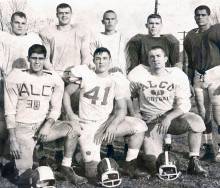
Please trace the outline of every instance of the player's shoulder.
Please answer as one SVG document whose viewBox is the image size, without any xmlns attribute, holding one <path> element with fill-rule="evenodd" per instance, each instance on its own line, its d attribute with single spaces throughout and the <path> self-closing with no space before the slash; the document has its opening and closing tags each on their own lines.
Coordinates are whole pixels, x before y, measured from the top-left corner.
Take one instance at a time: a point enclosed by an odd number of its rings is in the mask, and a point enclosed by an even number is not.
<svg viewBox="0 0 220 188">
<path fill-rule="evenodd" d="M 51 26 L 47 26 L 40 30 L 39 33 L 40 36 L 43 37 L 49 38 L 53 37 L 53 36 L 57 31 L 57 26 L 55 25 L 49 25 Z"/>
<path fill-rule="evenodd" d="M 186 36 L 186 38 L 190 37 L 198 33 L 199 28 L 195 28 L 189 31 L 188 32 Z"/>
<path fill-rule="evenodd" d="M 174 43 L 179 43 L 178 39 L 173 35 L 171 34 L 163 34 L 165 35 L 161 35 L 169 41 L 169 42 Z"/>
<path fill-rule="evenodd" d="M 7 81 L 14 82 L 20 82 L 18 81 L 25 79 L 23 78 L 27 79 L 29 73 L 29 69 L 22 69 L 14 68 L 8 75 L 6 79 Z"/>
<path fill-rule="evenodd" d="M 220 24 L 215 24 L 213 25 L 208 29 L 210 33 L 212 31 L 216 32 L 220 32 Z"/>
<path fill-rule="evenodd" d="M 130 40 L 131 41 L 137 41 L 142 39 L 146 37 L 148 35 L 142 34 L 137 34 L 133 36 Z"/>
<path fill-rule="evenodd" d="M 88 28 L 80 24 L 72 24 L 71 27 L 72 34 L 73 32 L 77 37 L 82 38 L 84 38 L 90 36 L 91 34 Z"/>
<path fill-rule="evenodd" d="M 137 66 L 129 72 L 128 77 L 128 79 L 133 81 L 134 80 L 144 77 L 150 74 L 150 72 L 149 67 L 146 66 L 142 64 L 141 64 Z"/>
<path fill-rule="evenodd" d="M 188 80 L 188 78 L 186 74 L 185 75 L 184 71 L 177 67 L 169 67 L 165 69 L 171 74 L 171 75 L 174 79 L 179 80 L 183 80 L 181 79 Z"/>
</svg>

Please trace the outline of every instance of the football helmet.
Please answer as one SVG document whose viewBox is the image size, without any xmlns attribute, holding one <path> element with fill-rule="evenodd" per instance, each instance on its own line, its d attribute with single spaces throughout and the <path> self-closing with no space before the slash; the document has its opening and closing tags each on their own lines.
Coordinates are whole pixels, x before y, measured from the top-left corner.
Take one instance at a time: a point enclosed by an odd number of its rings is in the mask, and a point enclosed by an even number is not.
<svg viewBox="0 0 220 188">
<path fill-rule="evenodd" d="M 175 155 L 173 153 L 166 151 L 165 152 L 160 154 L 156 162 L 156 166 L 158 171 L 158 177 L 163 180 L 167 180 L 168 181 L 177 179 L 181 174 L 181 173 L 182 172 L 178 171 L 179 167 L 179 162 Z"/>
<path fill-rule="evenodd" d="M 41 166 L 39 167 L 34 170 L 30 181 L 32 186 L 30 187 L 35 188 L 56 188 L 54 175 L 52 169 L 48 166 Z"/>
<path fill-rule="evenodd" d="M 99 182 L 98 183 L 102 185 L 104 187 L 115 187 L 120 185 L 121 183 L 121 179 L 118 171 L 118 167 L 119 167 L 115 160 L 114 160 L 111 158 L 103 158 L 99 163 L 97 167 L 97 173 Z"/>
</svg>

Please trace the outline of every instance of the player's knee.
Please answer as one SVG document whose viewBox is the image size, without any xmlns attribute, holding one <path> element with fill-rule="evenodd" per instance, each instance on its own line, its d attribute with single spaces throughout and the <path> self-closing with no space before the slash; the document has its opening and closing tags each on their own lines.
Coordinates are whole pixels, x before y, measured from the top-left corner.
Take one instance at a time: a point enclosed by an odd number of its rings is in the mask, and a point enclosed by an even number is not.
<svg viewBox="0 0 220 188">
<path fill-rule="evenodd" d="M 89 162 L 85 162 L 85 176 L 89 178 L 96 178 L 97 176 L 97 167 L 99 162 L 97 161 L 91 161 Z"/>
<path fill-rule="evenodd" d="M 187 117 L 187 121 L 190 127 L 191 131 L 195 132 L 199 132 L 197 133 L 205 131 L 206 129 L 203 119 L 198 115 L 193 113 L 190 113 Z"/>
<path fill-rule="evenodd" d="M 126 120 L 129 121 L 130 125 L 131 124 L 133 130 L 132 131 L 132 132 L 137 134 L 140 133 L 144 135 L 144 132 L 148 130 L 148 128 L 145 122 L 142 120 L 138 118 L 132 117 L 126 117 Z"/>
<path fill-rule="evenodd" d="M 65 125 L 66 124 L 67 137 L 70 139 L 74 139 L 73 140 L 79 137 L 80 136 L 80 132 L 78 128 L 76 127 L 79 125 L 75 125 L 74 122 L 68 121 L 70 122 L 66 121 Z"/>
</svg>

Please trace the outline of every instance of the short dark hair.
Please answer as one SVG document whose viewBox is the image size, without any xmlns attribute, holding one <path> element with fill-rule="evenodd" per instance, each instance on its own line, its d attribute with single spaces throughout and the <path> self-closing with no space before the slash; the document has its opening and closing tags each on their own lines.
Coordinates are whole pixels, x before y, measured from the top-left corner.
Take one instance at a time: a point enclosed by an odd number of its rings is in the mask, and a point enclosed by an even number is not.
<svg viewBox="0 0 220 188">
<path fill-rule="evenodd" d="M 210 15 L 211 13 L 211 11 L 209 7 L 205 5 L 201 5 L 197 7 L 196 8 L 194 11 L 195 16 L 197 14 L 195 13 L 199 10 L 206 10 L 207 14 Z"/>
<path fill-rule="evenodd" d="M 153 18 L 157 18 L 161 20 L 161 24 L 162 22 L 162 17 L 158 14 L 150 14 L 147 19 L 147 23 L 149 20 L 149 19 Z"/>
<path fill-rule="evenodd" d="M 47 51 L 45 47 L 45 46 L 39 44 L 35 44 L 31 46 L 28 51 L 28 57 L 29 57 L 33 54 L 31 53 L 44 54 L 44 57 L 46 57 L 47 53 Z"/>
<path fill-rule="evenodd" d="M 104 18 L 104 16 L 108 13 L 112 13 L 116 15 L 117 18 L 117 15 L 115 11 L 111 10 L 106 10 L 108 11 L 105 11 L 103 15 L 103 20 Z"/>
<path fill-rule="evenodd" d="M 70 8 L 70 9 L 72 13 L 72 9 L 70 5 L 65 3 L 63 3 L 59 4 L 56 8 L 57 13 L 58 11 L 58 9 L 61 8 L 61 9 L 64 8 Z"/>
<path fill-rule="evenodd" d="M 166 51 L 165 50 L 162 46 L 156 45 L 158 46 L 153 46 L 149 49 L 148 53 L 148 55 L 151 50 L 161 49 L 164 53 L 165 57 L 166 55 Z"/>
<path fill-rule="evenodd" d="M 108 54 L 111 59 L 111 54 L 109 50 L 108 49 L 104 47 L 99 47 L 101 48 L 98 48 L 94 51 L 93 56 L 94 58 L 96 54 L 102 54 L 104 52 L 108 53 Z"/>
<path fill-rule="evenodd" d="M 16 11 L 18 12 L 14 12 L 11 17 L 11 21 L 12 23 L 15 17 L 16 16 L 27 19 L 26 14 L 20 11 Z"/>
</svg>

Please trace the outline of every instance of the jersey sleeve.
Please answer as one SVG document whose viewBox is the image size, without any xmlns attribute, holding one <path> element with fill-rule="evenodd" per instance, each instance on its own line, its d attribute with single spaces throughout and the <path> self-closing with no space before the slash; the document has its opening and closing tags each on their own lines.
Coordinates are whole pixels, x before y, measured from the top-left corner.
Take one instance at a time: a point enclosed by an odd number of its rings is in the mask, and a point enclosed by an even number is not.
<svg viewBox="0 0 220 188">
<path fill-rule="evenodd" d="M 49 114 L 48 114 L 47 118 L 51 118 L 55 120 L 56 121 L 60 115 L 61 111 L 62 101 L 64 90 L 64 83 L 60 77 L 56 74 L 54 74 L 54 84 L 55 82 L 53 93 L 51 97 L 50 106 Z"/>
<path fill-rule="evenodd" d="M 179 42 L 177 38 L 170 34 L 168 35 L 166 35 L 166 37 L 169 42 L 170 48 L 169 61 L 171 64 L 171 66 L 173 66 L 180 61 L 179 50 L 180 52 L 179 46 Z"/>
<path fill-rule="evenodd" d="M 175 69 L 179 71 L 176 71 L 174 77 L 176 80 L 176 86 L 175 91 L 176 89 L 175 102 L 175 108 L 180 108 L 184 113 L 189 112 L 189 111 L 191 107 L 190 95 L 191 95 L 190 91 L 190 87 L 188 78 L 186 74 L 182 71 L 177 69 L 180 69 L 178 68 Z"/>
<path fill-rule="evenodd" d="M 139 64 L 139 54 L 141 50 L 141 46 L 140 42 L 141 38 L 141 35 L 137 34 L 139 35 L 136 35 L 129 40 L 126 46 L 125 50 L 126 56 L 127 68 L 127 72 L 129 72 L 135 67 Z"/>
<path fill-rule="evenodd" d="M 81 54 L 81 64 L 84 64 L 89 65 L 92 60 L 93 56 L 90 53 L 90 48 L 89 50 L 90 46 L 89 47 L 90 43 L 90 35 L 91 35 L 90 33 L 85 31 L 87 29 L 79 27 L 78 26 L 77 33 L 78 35 L 80 40 L 81 46 L 80 52 Z"/>
<path fill-rule="evenodd" d="M 133 69 L 128 75 L 128 78 L 130 82 L 130 86 L 131 96 L 135 98 L 138 97 L 139 90 L 141 86 L 140 82 L 139 81 L 141 74 L 140 69 L 142 65 L 139 65 Z"/>
<path fill-rule="evenodd" d="M 50 32 L 49 28 L 45 28 L 39 32 L 39 35 L 41 39 L 43 44 L 45 47 L 47 51 L 47 59 L 51 60 L 49 61 L 52 62 L 52 57 L 50 57 L 51 55 L 53 41 L 54 41 L 51 35 L 50 36 Z"/>
<path fill-rule="evenodd" d="M 16 110 L 18 99 L 18 89 L 16 80 L 17 80 L 19 75 L 17 71 L 18 70 L 15 70 L 11 72 L 6 79 L 4 85 L 4 98 L 5 114 L 6 118 L 8 116 L 14 116 L 14 118 L 16 114 Z M 15 128 L 13 124 L 7 124 L 7 128 Z"/>
<path fill-rule="evenodd" d="M 116 84 L 116 92 L 117 94 L 116 99 L 122 98 L 129 99 L 130 99 L 131 95 L 130 89 L 129 88 L 130 82 L 122 73 L 118 72 L 116 72 L 115 74 L 114 72 L 114 77 Z"/>
</svg>

